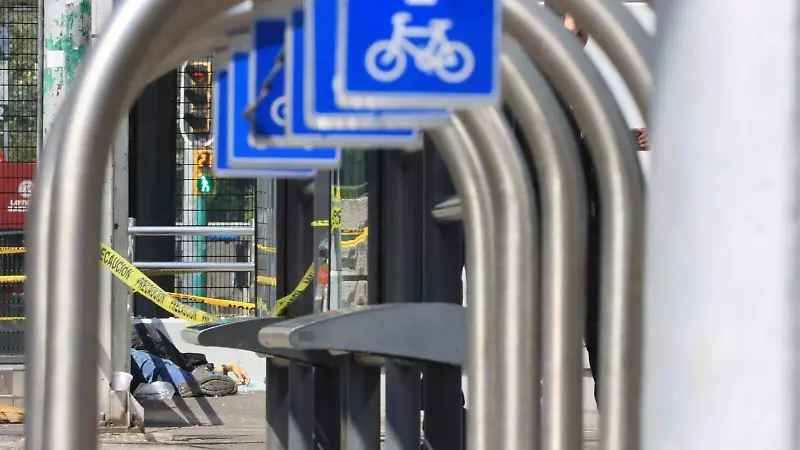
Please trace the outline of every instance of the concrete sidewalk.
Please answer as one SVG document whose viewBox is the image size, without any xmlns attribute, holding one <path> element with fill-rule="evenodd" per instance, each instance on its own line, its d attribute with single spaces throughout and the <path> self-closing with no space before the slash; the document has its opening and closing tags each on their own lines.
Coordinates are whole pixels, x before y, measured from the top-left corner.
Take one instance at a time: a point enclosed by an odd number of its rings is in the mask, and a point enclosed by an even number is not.
<svg viewBox="0 0 800 450">
<path fill-rule="evenodd" d="M 213 449 L 264 450 L 266 445 L 265 422 L 266 396 L 264 392 L 251 392 L 228 397 L 188 399 L 175 398 L 165 403 L 153 402 L 145 403 L 147 433 L 118 435 L 100 434 L 98 440 L 101 449 Z M 23 449 L 23 425 L 0 425 L 0 449 Z M 586 441 L 585 450 L 595 450 L 599 448 L 596 441 L 596 432 L 587 429 L 584 434 Z"/>
<path fill-rule="evenodd" d="M 228 397 L 210 398 L 184 399 L 177 397 L 165 403 L 151 402 L 144 403 L 147 434 L 99 434 L 98 439 L 100 449 L 207 449 L 216 448 L 223 449 L 234 448 L 238 450 L 263 450 L 266 445 L 265 420 L 266 397 L 264 392 L 252 392 Z M 23 425 L 0 425 L 0 449 L 23 449 Z"/>
</svg>

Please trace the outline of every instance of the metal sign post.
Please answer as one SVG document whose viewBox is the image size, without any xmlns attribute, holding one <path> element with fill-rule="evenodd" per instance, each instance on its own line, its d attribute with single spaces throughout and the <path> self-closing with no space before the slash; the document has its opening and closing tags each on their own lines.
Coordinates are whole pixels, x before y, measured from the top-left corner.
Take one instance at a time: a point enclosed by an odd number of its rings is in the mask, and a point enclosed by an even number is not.
<svg viewBox="0 0 800 450">
<path fill-rule="evenodd" d="M 422 288 L 422 215 L 426 213 L 423 209 L 422 198 L 422 184 L 423 154 L 419 152 L 384 152 L 379 155 L 380 193 L 378 207 L 382 210 L 379 223 L 369 223 L 372 229 L 379 228 L 381 235 L 378 251 L 370 254 L 371 259 L 376 253 L 380 261 L 380 280 L 378 287 L 381 304 L 421 302 L 423 293 Z M 421 367 L 418 363 L 387 359 L 383 366 L 386 386 L 385 401 L 386 425 L 386 439 L 388 448 L 402 449 L 419 447 L 420 437 L 419 412 L 421 408 Z"/>
<path fill-rule="evenodd" d="M 429 137 L 423 150 L 422 215 L 422 288 L 421 301 L 432 303 L 450 303 L 463 306 L 462 268 L 465 262 L 463 252 L 465 245 L 462 223 L 441 221 L 430 212 L 441 202 L 455 194 L 455 188 L 443 159 Z M 424 363 L 423 367 L 422 406 L 425 413 L 423 426 L 424 438 L 430 447 L 443 450 L 464 450 L 466 415 L 464 394 L 462 390 L 463 367 L 436 363 Z"/>
</svg>

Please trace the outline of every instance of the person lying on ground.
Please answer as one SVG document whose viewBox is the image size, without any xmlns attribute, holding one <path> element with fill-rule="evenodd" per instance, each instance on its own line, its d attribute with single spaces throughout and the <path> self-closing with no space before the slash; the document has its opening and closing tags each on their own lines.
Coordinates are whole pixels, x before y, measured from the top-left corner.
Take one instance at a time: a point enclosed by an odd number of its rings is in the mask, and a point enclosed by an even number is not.
<svg viewBox="0 0 800 450">
<path fill-rule="evenodd" d="M 131 387 L 132 392 L 142 383 L 151 383 L 157 381 L 170 383 L 181 397 L 211 396 L 212 397 L 233 395 L 238 392 L 238 383 L 245 384 L 249 382 L 249 378 L 244 370 L 236 363 L 232 363 L 216 366 L 210 363 L 198 366 L 191 371 L 183 369 L 170 360 L 161 358 L 148 352 L 131 348 L 131 365 L 134 378 Z M 229 372 L 237 376 L 238 382 L 230 377 Z"/>
<path fill-rule="evenodd" d="M 181 397 L 234 395 L 238 390 L 237 382 L 228 376 L 232 373 L 240 384 L 247 384 L 251 380 L 245 370 L 236 361 L 220 365 L 209 363 L 204 354 L 180 352 L 165 334 L 158 328 L 149 324 L 139 323 L 132 328 L 131 353 L 131 372 L 134 378 L 130 388 L 133 392 L 139 384 L 159 381 L 170 382 Z"/>
</svg>

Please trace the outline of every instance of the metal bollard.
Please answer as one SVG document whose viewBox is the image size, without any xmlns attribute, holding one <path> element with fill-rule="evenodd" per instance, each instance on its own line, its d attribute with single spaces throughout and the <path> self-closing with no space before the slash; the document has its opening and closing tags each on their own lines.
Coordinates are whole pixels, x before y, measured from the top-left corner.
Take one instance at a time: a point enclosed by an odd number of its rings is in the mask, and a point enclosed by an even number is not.
<svg viewBox="0 0 800 450">
<path fill-rule="evenodd" d="M 501 59 L 504 95 L 526 138 L 534 165 L 538 183 L 541 220 L 541 300 L 543 304 L 540 325 L 543 332 L 543 375 L 544 383 L 542 448 L 549 450 L 580 450 L 582 446 L 582 424 L 583 338 L 588 204 L 578 146 L 567 118 L 549 84 L 514 42 L 506 41 Z"/>
<path fill-rule="evenodd" d="M 601 446 L 604 450 L 636 449 L 639 445 L 639 394 L 641 363 L 641 308 L 643 263 L 644 183 L 637 155 L 637 146 L 609 90 L 598 71 L 573 37 L 551 13 L 543 8 L 530 8 L 518 2 L 506 2 L 504 6 L 504 30 L 519 42 L 525 51 L 547 76 L 563 99 L 572 106 L 574 115 L 586 137 L 590 154 L 597 171 L 599 187 L 599 201 L 603 209 L 601 220 L 602 243 L 601 254 L 601 352 L 603 356 L 601 371 L 605 376 L 599 384 L 603 404 Z"/>
<path fill-rule="evenodd" d="M 495 278 L 496 286 L 495 295 L 499 317 L 489 328 L 489 334 L 498 333 L 499 348 L 487 349 L 498 353 L 497 375 L 489 395 L 495 396 L 499 403 L 495 416 L 486 418 L 483 411 L 476 411 L 478 416 L 487 420 L 486 426 L 496 427 L 498 440 L 490 447 L 506 450 L 538 449 L 540 383 L 530 381 L 539 379 L 539 354 L 538 335 L 530 329 L 536 322 L 539 306 L 538 297 L 532 294 L 538 290 L 538 234 L 534 192 L 524 159 L 508 125 L 496 109 L 487 108 L 474 111 L 462 111 L 457 113 L 478 148 L 485 153 L 485 162 L 497 183 L 498 195 L 488 213 L 495 218 Z M 481 448 L 472 442 L 468 436 L 468 443 L 471 448 Z M 471 366 L 468 371 L 485 369 Z"/>
<path fill-rule="evenodd" d="M 377 288 L 381 303 L 421 302 L 423 294 L 423 274 L 422 217 L 425 213 L 423 205 L 423 152 L 382 151 L 378 156 L 380 160 L 380 199 L 381 221 L 370 225 L 379 228 L 382 236 L 378 254 L 380 258 L 380 272 L 378 286 L 370 286 L 370 291 Z M 421 370 L 420 364 L 392 359 L 386 359 L 384 366 L 386 388 L 385 399 L 386 427 L 387 449 L 401 449 L 418 448 L 420 444 Z"/>
<path fill-rule="evenodd" d="M 455 194 L 455 189 L 443 159 L 427 135 L 424 142 L 422 175 L 423 179 L 422 220 L 422 302 L 463 304 L 462 268 L 464 263 L 463 249 L 465 245 L 479 245 L 475 243 L 465 242 L 462 222 L 441 222 L 431 212 L 441 201 Z M 462 367 L 436 363 L 423 363 L 422 403 L 425 416 L 423 427 L 425 441 L 429 447 L 439 450 L 464 450 L 465 419 L 462 386 Z"/>
</svg>

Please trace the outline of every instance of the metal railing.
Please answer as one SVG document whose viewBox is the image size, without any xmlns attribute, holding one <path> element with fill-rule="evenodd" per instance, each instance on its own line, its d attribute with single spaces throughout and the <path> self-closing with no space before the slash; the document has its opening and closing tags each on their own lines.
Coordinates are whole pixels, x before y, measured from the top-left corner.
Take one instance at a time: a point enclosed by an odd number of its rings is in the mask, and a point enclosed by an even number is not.
<svg viewBox="0 0 800 450">
<path fill-rule="evenodd" d="M 130 217 L 127 231 L 128 235 L 128 260 L 137 268 L 144 271 L 149 275 L 169 275 L 219 272 L 224 273 L 250 273 L 255 281 L 256 264 L 255 259 L 255 228 L 244 226 L 137 226 L 134 219 Z M 181 236 L 202 237 L 223 236 L 246 237 L 251 239 L 250 246 L 251 262 L 188 261 L 137 261 L 135 257 L 136 237 Z M 132 299 L 135 294 L 131 291 L 129 295 L 129 303 L 133 309 Z M 244 292 L 250 292 L 249 287 Z M 231 281 L 231 287 L 235 284 Z M 191 301 L 187 303 L 197 303 Z"/>
</svg>

